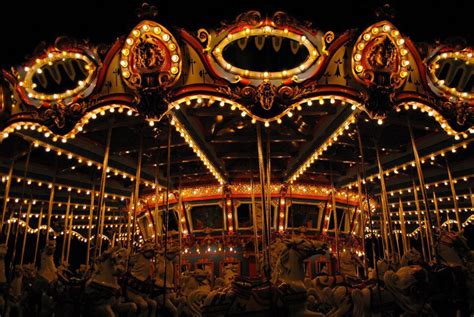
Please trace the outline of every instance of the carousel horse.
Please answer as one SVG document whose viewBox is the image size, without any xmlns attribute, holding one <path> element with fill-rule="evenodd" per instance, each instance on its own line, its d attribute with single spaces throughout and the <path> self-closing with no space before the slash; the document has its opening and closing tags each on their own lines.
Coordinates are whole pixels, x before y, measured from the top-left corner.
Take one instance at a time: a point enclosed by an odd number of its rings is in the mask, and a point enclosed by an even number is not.
<svg viewBox="0 0 474 317">
<path fill-rule="evenodd" d="M 178 309 L 172 301 L 175 297 L 175 293 L 174 290 L 176 286 L 174 282 L 176 272 L 175 271 L 175 264 L 178 253 L 179 254 L 180 250 L 178 246 L 169 247 L 165 256 L 163 251 L 158 252 L 156 259 L 156 268 L 154 282 L 154 288 L 152 296 L 158 305 L 163 305 L 163 297 L 166 289 L 166 298 L 164 299 L 165 307 L 173 316 L 178 316 Z M 166 272 L 166 286 L 165 283 L 165 270 Z"/>
<path fill-rule="evenodd" d="M 420 252 L 414 248 L 411 248 L 410 250 L 403 254 L 403 255 L 400 260 L 400 267 L 402 267 L 412 265 L 421 265 L 423 262 L 422 256 Z"/>
<path fill-rule="evenodd" d="M 405 316 L 435 316 L 437 315 L 433 310 L 430 304 L 429 299 L 430 290 L 429 289 L 429 274 L 425 269 L 418 265 L 413 265 L 400 268 L 397 272 L 387 271 L 384 275 L 384 281 L 385 287 L 393 296 L 398 306 L 405 311 Z"/>
<path fill-rule="evenodd" d="M 240 264 L 234 263 L 226 263 L 223 267 L 223 272 L 222 277 L 216 278 L 215 282 L 214 289 L 230 286 L 235 277 L 238 275 L 239 265 Z"/>
<path fill-rule="evenodd" d="M 285 316 L 320 316 L 320 314 L 307 310 L 306 305 L 307 290 L 304 283 L 305 273 L 304 259 L 317 254 L 326 254 L 327 245 L 322 242 L 298 238 L 281 240 L 283 247 L 277 246 L 273 249 L 280 251 L 278 254 L 271 254 L 271 261 L 275 264 L 270 281 L 255 281 L 239 277 L 235 279 L 230 287 L 214 291 L 207 296 L 201 309 L 203 315 L 210 316 L 236 316 L 248 313 L 264 314 L 273 311 L 278 315 Z"/>
<path fill-rule="evenodd" d="M 14 276 L 10 284 L 7 300 L 5 312 L 6 317 L 10 316 L 12 309 L 16 311 L 19 317 L 23 316 L 22 306 L 23 294 L 22 290 L 23 282 L 23 270 L 20 265 L 16 265 L 14 271 Z"/>
<path fill-rule="evenodd" d="M 194 317 L 200 317 L 201 315 L 200 309 L 205 299 L 212 289 L 211 285 L 209 272 L 201 269 L 195 269 L 197 270 L 182 273 L 180 280 L 180 289 L 178 295 L 178 316 L 184 315 Z"/>
<path fill-rule="evenodd" d="M 155 245 L 149 242 L 144 244 L 140 252 L 132 256 L 130 260 L 130 271 L 127 277 L 126 295 L 128 300 L 136 304 L 140 311 L 139 317 L 156 316 L 157 302 L 149 297 L 149 294 L 152 289 L 153 269 L 151 260 L 155 256 L 156 252 Z"/>
<path fill-rule="evenodd" d="M 438 236 L 436 247 L 439 262 L 446 267 L 439 267 L 430 270 L 430 274 L 433 286 L 431 289 L 439 292 L 433 298 L 433 306 L 438 310 L 447 307 L 443 304 L 448 300 L 456 303 L 459 310 L 467 313 L 464 308 L 465 306 L 472 313 L 474 309 L 474 252 L 470 250 L 467 241 L 462 232 L 457 233 L 451 232 L 441 231 Z M 452 290 L 446 291 L 447 287 Z"/>
<path fill-rule="evenodd" d="M 119 299 L 121 288 L 118 282 L 118 276 L 125 274 L 127 261 L 127 251 L 123 248 L 116 247 L 110 248 L 99 257 L 97 265 L 92 274 L 91 278 L 85 283 L 83 296 L 84 304 L 84 316 L 98 316 L 115 317 L 122 313 L 130 317 L 136 316 L 137 306 L 133 303 L 121 303 Z"/>
<path fill-rule="evenodd" d="M 360 277 L 358 273 L 358 269 L 364 266 L 362 262 L 355 252 L 348 250 L 346 250 L 341 254 L 339 264 L 340 262 L 340 267 L 339 272 L 345 277 L 346 281 L 349 280 L 355 282 L 360 282 Z"/>
<path fill-rule="evenodd" d="M 55 284 L 58 278 L 56 266 L 54 262 L 54 255 L 56 248 L 56 240 L 51 239 L 46 245 L 40 256 L 40 263 L 39 270 L 28 280 L 31 285 L 28 289 L 29 294 L 27 296 L 31 302 L 31 306 L 35 308 L 35 314 L 41 316 L 49 316 L 54 313 L 55 305 L 52 295 Z"/>
<path fill-rule="evenodd" d="M 7 253 L 7 247 L 5 244 L 1 244 L 0 247 L 0 314 L 2 314 L 5 308 L 5 300 L 6 292 L 8 287 L 6 274 L 5 271 L 5 264 L 4 260 L 5 256 Z"/>
</svg>

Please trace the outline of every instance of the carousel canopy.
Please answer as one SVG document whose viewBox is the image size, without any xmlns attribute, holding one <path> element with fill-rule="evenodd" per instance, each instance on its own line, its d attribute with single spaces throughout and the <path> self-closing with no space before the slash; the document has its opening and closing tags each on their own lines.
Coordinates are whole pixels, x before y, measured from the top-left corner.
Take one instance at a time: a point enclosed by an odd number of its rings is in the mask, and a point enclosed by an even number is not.
<svg viewBox="0 0 474 317">
<path fill-rule="evenodd" d="M 396 213 L 400 206 L 416 221 L 416 205 L 427 211 L 436 209 L 465 225 L 471 220 L 472 198 L 474 119 L 474 60 L 472 47 L 464 41 L 412 41 L 410 28 L 399 28 L 390 7 L 380 9 L 376 17 L 341 27 L 341 18 L 334 33 L 329 24 L 320 25 L 312 17 L 297 18 L 280 11 L 270 12 L 248 11 L 219 24 L 200 18 L 202 28 L 180 28 L 187 22 L 157 12 L 155 6 L 143 5 L 138 13 L 138 23 L 121 23 L 117 39 L 99 43 L 65 37 L 41 45 L 25 59 L 3 67 L 0 80 L 0 171 L 3 183 L 4 215 L 9 202 L 35 201 L 35 209 L 52 202 L 59 215 L 66 210 L 69 198 L 79 217 L 89 215 L 91 195 L 100 198 L 96 205 L 106 205 L 108 218 L 127 214 L 132 194 L 140 196 L 137 207 L 146 206 L 150 197 L 187 188 L 215 187 L 267 182 L 285 188 L 316 185 L 356 195 L 361 182 L 378 210 L 383 205 Z M 170 4 L 168 10 L 178 17 L 180 11 Z"/>
</svg>

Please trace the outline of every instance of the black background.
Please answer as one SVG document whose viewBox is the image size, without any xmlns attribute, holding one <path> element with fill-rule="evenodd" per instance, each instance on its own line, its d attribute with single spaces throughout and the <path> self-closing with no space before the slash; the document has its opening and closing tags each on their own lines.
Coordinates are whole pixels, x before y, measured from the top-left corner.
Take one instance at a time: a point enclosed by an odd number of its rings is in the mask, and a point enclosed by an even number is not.
<svg viewBox="0 0 474 317">
<path fill-rule="evenodd" d="M 38 1 L 2 0 L 0 7 L 0 67 L 5 68 L 22 63 L 41 41 L 52 43 L 56 37 L 64 35 L 80 39 L 89 39 L 93 43 L 111 43 L 119 36 L 127 34 L 138 21 L 134 11 L 143 3 L 137 0 L 112 0 Z M 150 3 L 158 7 L 159 12 L 157 20 L 165 25 L 183 27 L 191 31 L 204 27 L 210 28 L 218 25 L 223 20 L 232 20 L 241 12 L 252 9 L 259 9 L 262 13 L 270 15 L 279 10 L 285 11 L 297 18 L 313 22 L 313 26 L 324 31 L 331 30 L 338 33 L 355 28 L 362 29 L 377 21 L 373 11 L 387 1 L 366 0 L 362 1 L 343 1 L 333 0 L 317 1 L 285 0 L 257 1 L 241 0 L 163 1 L 151 0 Z M 392 21 L 401 32 L 415 41 L 433 42 L 439 39 L 443 41 L 453 38 L 462 38 L 472 46 L 474 36 L 472 23 L 473 19 L 474 1 L 447 0 L 443 1 L 398 1 L 392 0 L 391 5 L 395 11 L 395 17 Z"/>
</svg>

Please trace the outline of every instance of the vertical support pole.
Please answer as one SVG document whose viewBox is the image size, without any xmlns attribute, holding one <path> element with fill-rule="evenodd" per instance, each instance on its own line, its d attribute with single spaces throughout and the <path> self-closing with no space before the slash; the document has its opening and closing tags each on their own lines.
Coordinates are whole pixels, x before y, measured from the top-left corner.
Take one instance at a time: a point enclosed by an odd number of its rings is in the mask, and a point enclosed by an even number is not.
<svg viewBox="0 0 474 317">
<path fill-rule="evenodd" d="M 363 196 L 361 180 L 361 175 L 360 170 L 357 174 L 358 194 L 359 205 L 360 215 L 360 230 L 362 238 L 363 251 L 364 271 L 364 276 L 367 277 L 368 275 L 368 264 L 366 252 L 365 239 L 365 222 L 366 224 L 365 213 L 363 207 Z"/>
<path fill-rule="evenodd" d="M 36 238 L 35 251 L 34 255 L 34 259 L 33 263 L 36 264 L 38 251 L 40 239 L 41 230 L 43 214 L 44 203 L 43 202 L 40 211 L 38 223 L 38 229 Z"/>
<path fill-rule="evenodd" d="M 104 231 L 105 221 L 105 217 L 106 205 L 104 201 L 103 206 L 101 209 L 102 211 L 100 217 L 101 220 L 99 228 L 100 228 L 100 236 L 98 242 L 98 255 L 100 256 L 102 251 L 102 247 Z"/>
<path fill-rule="evenodd" d="M 50 196 L 48 205 L 47 218 L 46 238 L 46 245 L 49 241 L 49 234 L 51 226 L 51 219 L 53 207 L 54 198 L 55 194 L 55 190 L 56 174 L 53 179 L 53 182 L 51 186 Z"/>
<path fill-rule="evenodd" d="M 402 241 L 404 254 L 408 252 L 409 250 L 408 244 L 407 241 L 407 236 L 405 220 L 404 216 L 403 203 L 401 197 L 399 197 L 399 218 L 401 226 L 402 237 Z"/>
<path fill-rule="evenodd" d="M 11 186 L 13 176 L 13 172 L 15 161 L 16 160 L 12 160 L 11 164 L 9 169 L 8 176 L 5 188 L 3 204 L 1 221 L 0 226 L 0 237 L 3 232 L 3 227 L 5 219 L 5 215 L 6 215 L 9 198 L 9 194 Z"/>
<path fill-rule="evenodd" d="M 129 201 L 127 223 L 127 249 L 130 255 L 131 247 L 132 247 L 131 244 L 132 244 L 131 239 L 131 229 L 132 221 L 133 205 L 134 197 L 134 193 L 132 190 L 131 195 Z"/>
<path fill-rule="evenodd" d="M 171 184 L 171 121 L 169 121 L 168 129 L 167 150 L 167 179 L 165 203 L 166 203 L 165 216 L 164 220 L 165 224 L 164 229 L 165 229 L 164 236 L 164 260 L 167 256 L 168 246 L 168 240 L 169 218 L 169 195 Z M 164 274 L 163 281 L 164 289 L 162 307 L 165 307 L 166 297 L 167 287 L 166 289 L 167 281 L 167 262 L 165 259 L 164 264 Z"/>
<path fill-rule="evenodd" d="M 458 231 L 459 232 L 463 231 L 462 230 L 462 225 L 459 214 L 459 209 L 455 187 L 450 166 L 446 158 L 446 167 L 448 175 L 452 196 L 454 207 L 456 220 Z"/>
<path fill-rule="evenodd" d="M 334 219 L 335 233 L 335 245 L 337 261 L 337 265 L 336 265 L 338 272 L 340 269 L 340 258 L 339 237 L 339 227 L 337 213 L 336 205 L 335 188 L 333 183 L 332 182 L 332 173 L 331 175 L 331 186 L 332 184 L 331 198 L 332 210 Z"/>
<path fill-rule="evenodd" d="M 437 223 L 437 227 L 440 232 L 441 229 L 441 223 L 439 210 L 437 198 L 436 192 L 433 192 L 433 200 L 435 208 L 436 219 Z"/>
<path fill-rule="evenodd" d="M 389 258 L 393 261 L 396 259 L 393 239 L 393 235 L 391 219 L 390 211 L 389 209 L 386 188 L 384 173 L 380 158 L 379 149 L 378 144 L 376 144 L 376 151 L 377 163 L 379 171 L 379 175 L 381 187 L 381 191 L 382 211 L 385 216 L 383 227 L 385 228 L 385 220 L 387 223 L 387 228 L 388 230 L 384 230 L 386 240 L 388 235 L 387 249 Z"/>
<path fill-rule="evenodd" d="M 96 222 L 96 234 L 94 244 L 94 263 L 97 256 L 99 244 L 99 240 L 102 237 L 99 237 L 101 220 L 102 208 L 104 207 L 105 193 L 105 189 L 107 178 L 108 163 L 110 151 L 110 147 L 112 132 L 112 124 L 110 124 L 107 133 L 106 140 L 106 144 L 104 156 L 102 166 L 102 170 L 101 181 L 99 189 L 98 205 L 98 218 Z"/>
<path fill-rule="evenodd" d="M 256 206 L 254 189 L 253 180 L 253 174 L 251 169 L 251 177 L 250 181 L 251 191 L 251 201 L 252 217 L 253 221 L 254 241 L 254 251 L 256 270 L 258 274 L 260 274 L 259 257 L 259 246 L 258 233 L 258 229 L 256 211 Z"/>
<path fill-rule="evenodd" d="M 23 265 L 24 255 L 26 245 L 28 229 L 29 227 L 29 223 L 30 215 L 32 207 L 32 203 L 31 200 L 28 206 L 26 217 L 26 222 L 24 234 L 23 236 L 22 247 L 21 255 L 20 260 L 20 265 Z"/>
<path fill-rule="evenodd" d="M 86 261 L 86 268 L 89 269 L 90 263 L 91 239 L 93 218 L 94 205 L 95 195 L 95 184 L 93 184 L 92 190 L 91 192 L 89 213 L 88 232 L 87 246 Z"/>
<path fill-rule="evenodd" d="M 63 237 L 62 247 L 61 256 L 61 263 L 65 262 L 64 261 L 65 249 L 67 242 L 67 234 L 69 217 L 71 202 L 71 194 L 69 194 L 66 208 L 66 212 L 64 224 Z"/>
<path fill-rule="evenodd" d="M 65 258 L 66 263 L 69 263 L 70 248 L 71 244 L 72 236 L 72 232 L 74 216 L 74 212 L 72 211 L 70 215 L 69 228 L 69 230 L 68 237 L 67 242 L 68 240 L 67 245 L 66 260 Z"/>
<path fill-rule="evenodd" d="M 257 126 L 257 143 L 258 151 L 259 169 L 261 192 L 262 214 L 263 227 L 262 225 L 262 234 L 263 238 L 262 240 L 263 244 L 264 264 L 264 272 L 267 279 L 271 278 L 270 258 L 269 251 L 269 243 L 268 239 L 269 235 L 269 226 L 267 214 L 268 213 L 266 201 L 266 189 L 265 170 L 263 154 L 262 135 L 261 130 L 261 126 L 260 122 Z"/>
<path fill-rule="evenodd" d="M 431 222 L 431 215 L 429 207 L 429 200 L 427 195 L 425 182 L 424 178 L 421 164 L 412 129 L 411 124 L 408 118 L 408 125 L 412 148 L 415 159 L 415 163 L 421 191 L 424 204 L 425 217 L 428 243 L 429 253 L 433 252 L 434 258 L 436 261 L 436 250 L 433 243 L 431 231 L 432 227 Z"/>
<path fill-rule="evenodd" d="M 128 250 L 133 250 L 133 245 L 135 241 L 136 229 L 136 220 L 139 198 L 139 192 L 141 177 L 142 153 L 143 155 L 143 133 L 140 133 L 139 142 L 139 148 L 137 160 L 137 166 L 135 180 L 134 189 L 133 206 L 132 211 L 133 209 L 133 217 L 132 232 L 131 241 L 128 243 L 131 243 L 131 248 Z"/>
<path fill-rule="evenodd" d="M 420 241 L 422 248 L 422 252 L 424 261 L 427 262 L 431 259 L 425 248 L 425 245 L 422 222 L 422 218 L 421 213 L 416 185 L 415 181 L 413 179 L 413 189 L 417 214 L 418 223 L 419 225 L 420 237 Z"/>
<path fill-rule="evenodd" d="M 10 264 L 10 268 L 13 268 L 16 256 L 17 244 L 20 226 L 20 220 L 23 206 L 23 202 L 24 201 L 20 202 L 20 209 L 18 215 L 16 219 L 16 227 L 14 243 L 12 258 Z M 7 246 L 8 244 L 8 238 L 6 244 Z"/>
</svg>

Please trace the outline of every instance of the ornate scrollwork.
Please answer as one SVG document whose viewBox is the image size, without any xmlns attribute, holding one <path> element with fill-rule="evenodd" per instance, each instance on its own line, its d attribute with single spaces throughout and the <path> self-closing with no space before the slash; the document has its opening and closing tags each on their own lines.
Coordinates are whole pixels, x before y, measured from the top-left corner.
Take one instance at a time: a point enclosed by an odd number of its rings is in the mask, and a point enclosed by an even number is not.
<svg viewBox="0 0 474 317">
<path fill-rule="evenodd" d="M 85 112 L 88 106 L 88 104 L 84 102 L 81 103 L 77 102 L 69 105 L 59 102 L 52 105 L 44 111 L 40 112 L 39 116 L 44 122 L 47 126 L 61 130 L 73 125 L 76 121 L 80 119 Z"/>
<path fill-rule="evenodd" d="M 210 34 L 206 29 L 202 28 L 197 31 L 197 35 L 198 39 L 202 42 L 205 47 L 205 50 L 208 51 L 210 50 L 210 46 L 211 38 L 212 38 Z"/>
<path fill-rule="evenodd" d="M 263 21 L 262 16 L 260 12 L 255 10 L 251 10 L 251 11 L 244 12 L 237 16 L 233 22 L 223 21 L 221 21 L 221 26 L 217 31 L 219 32 L 229 27 L 243 25 L 247 25 L 256 27 L 260 25 Z"/>
<path fill-rule="evenodd" d="M 275 12 L 272 18 L 272 20 L 276 27 L 283 27 L 291 25 L 296 26 L 294 25 L 310 28 L 312 24 L 312 22 L 308 21 L 299 21 L 297 20 L 293 17 L 282 11 L 278 11 L 276 12 Z"/>
</svg>

